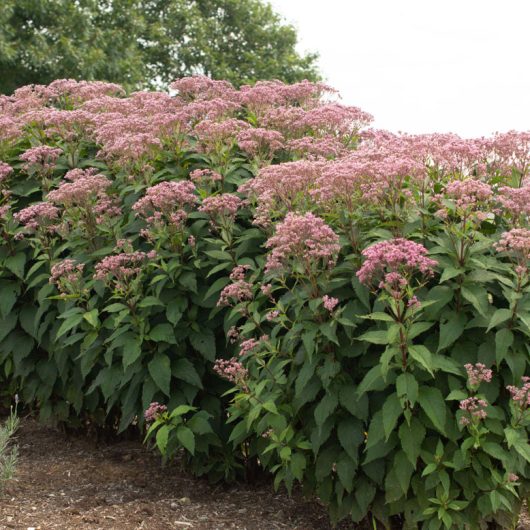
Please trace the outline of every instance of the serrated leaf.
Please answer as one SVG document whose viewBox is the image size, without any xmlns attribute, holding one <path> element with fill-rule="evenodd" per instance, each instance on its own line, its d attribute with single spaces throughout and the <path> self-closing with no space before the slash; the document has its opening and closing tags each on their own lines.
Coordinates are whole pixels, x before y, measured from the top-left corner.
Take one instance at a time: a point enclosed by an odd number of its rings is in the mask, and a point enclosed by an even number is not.
<svg viewBox="0 0 530 530">
<path fill-rule="evenodd" d="M 401 443 L 401 447 L 412 465 L 415 467 L 421 451 L 421 446 L 426 434 L 426 429 L 417 418 L 413 417 L 411 420 L 410 425 L 405 422 L 400 426 L 399 432 L 399 436 Z"/>
<path fill-rule="evenodd" d="M 440 335 L 438 348 L 438 352 L 452 345 L 462 334 L 465 328 L 466 318 L 464 314 L 460 313 L 453 313 L 448 320 L 448 321 L 440 325 Z"/>
<path fill-rule="evenodd" d="M 183 425 L 179 425 L 181 426 L 177 427 L 176 434 L 177 438 L 185 449 L 189 451 L 193 456 L 195 452 L 195 436 L 193 432 L 187 427 Z"/>
<path fill-rule="evenodd" d="M 202 354 L 204 358 L 212 362 L 215 360 L 216 350 L 215 337 L 213 331 L 209 329 L 204 329 L 200 332 L 194 332 L 190 333 L 189 339 L 191 344 L 195 350 Z"/>
<path fill-rule="evenodd" d="M 314 414 L 315 420 L 318 427 L 321 428 L 324 423 L 327 419 L 336 409 L 338 404 L 338 400 L 336 395 L 328 393 L 322 399 L 315 409 Z"/>
<path fill-rule="evenodd" d="M 166 395 L 170 398 L 170 389 L 171 371 L 170 360 L 167 355 L 160 353 L 156 353 L 153 358 L 148 364 L 148 371 L 158 388 Z"/>
<path fill-rule="evenodd" d="M 426 414 L 433 424 L 441 433 L 445 435 L 446 409 L 445 401 L 440 390 L 434 387 L 421 386 L 419 390 L 418 402 Z"/>
<path fill-rule="evenodd" d="M 382 408 L 383 422 L 385 437 L 387 441 L 397 424 L 398 419 L 402 415 L 403 411 L 400 401 L 397 394 L 390 394 L 387 398 Z"/>
<path fill-rule="evenodd" d="M 508 309 L 502 308 L 496 310 L 493 314 L 491 318 L 486 332 L 488 332 L 493 328 L 509 320 L 512 316 L 512 311 Z"/>
<path fill-rule="evenodd" d="M 419 388 L 418 383 L 413 375 L 409 372 L 406 372 L 399 375 L 396 380 L 396 388 L 397 394 L 399 398 L 406 398 L 410 402 L 413 407 L 416 402 L 418 397 L 418 392 Z"/>
<path fill-rule="evenodd" d="M 172 325 L 168 323 L 161 323 L 163 324 L 158 324 L 150 331 L 149 335 L 149 339 L 156 342 L 166 342 L 172 344 L 176 344 L 174 329 Z"/>
</svg>

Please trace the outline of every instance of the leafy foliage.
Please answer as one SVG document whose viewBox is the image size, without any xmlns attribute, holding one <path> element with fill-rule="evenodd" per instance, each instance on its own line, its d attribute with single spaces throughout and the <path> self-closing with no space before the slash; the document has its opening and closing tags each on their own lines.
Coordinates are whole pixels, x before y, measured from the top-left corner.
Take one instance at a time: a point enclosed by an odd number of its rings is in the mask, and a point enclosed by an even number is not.
<svg viewBox="0 0 530 530">
<path fill-rule="evenodd" d="M 58 81 L 46 87 L 26 88 L 1 101 L 5 126 L 0 135 L 1 234 L 0 319 L 0 372 L 46 420 L 99 425 L 121 431 L 132 426 L 147 427 L 146 437 L 167 459 L 182 451 L 193 472 L 229 481 L 260 466 L 290 490 L 297 482 L 328 504 L 333 520 L 371 518 L 386 527 L 459 528 L 512 527 L 528 492 L 530 470 L 528 348 L 530 325 L 529 134 L 509 132 L 490 139 L 464 140 L 452 135 L 407 136 L 366 129 L 371 117 L 362 110 L 329 102 L 330 89 L 320 84 L 265 82 L 236 90 L 228 84 L 196 76 L 175 81 L 176 97 L 154 92 L 121 97 L 119 87 L 110 84 Z"/>
</svg>

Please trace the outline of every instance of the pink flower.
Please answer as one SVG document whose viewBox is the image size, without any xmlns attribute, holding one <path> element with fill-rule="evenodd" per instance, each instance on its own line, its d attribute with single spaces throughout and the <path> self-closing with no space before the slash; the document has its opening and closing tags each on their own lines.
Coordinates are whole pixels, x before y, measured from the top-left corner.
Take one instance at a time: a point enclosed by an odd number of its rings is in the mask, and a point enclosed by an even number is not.
<svg viewBox="0 0 530 530">
<path fill-rule="evenodd" d="M 203 212 L 210 216 L 213 224 L 223 224 L 230 223 L 234 221 L 238 211 L 243 206 L 244 201 L 234 194 L 226 193 L 224 194 L 211 196 L 204 199 L 202 204 L 199 208 L 199 211 Z"/>
<path fill-rule="evenodd" d="M 59 218 L 59 209 L 50 203 L 42 202 L 29 206 L 14 214 L 14 219 L 31 231 L 35 231 L 40 228 L 46 231 L 53 232 L 55 229 L 55 223 Z"/>
<path fill-rule="evenodd" d="M 177 226 L 181 225 L 188 215 L 185 209 L 191 207 L 197 202 L 197 198 L 195 194 L 195 185 L 189 181 L 166 181 L 153 186 L 147 189 L 145 195 L 134 204 L 132 208 L 138 216 L 143 217 L 148 224 L 167 223 Z"/>
<path fill-rule="evenodd" d="M 530 377 L 524 376 L 522 379 L 523 384 L 520 388 L 512 385 L 506 387 L 511 395 L 512 400 L 520 407 L 524 410 L 530 406 Z"/>
<path fill-rule="evenodd" d="M 472 364 L 468 363 L 464 365 L 467 373 L 469 385 L 474 386 L 478 386 L 482 381 L 487 383 L 491 382 L 492 376 L 492 370 L 487 368 L 484 364 L 480 363 Z"/>
<path fill-rule="evenodd" d="M 323 304 L 325 308 L 326 309 L 330 312 L 332 312 L 336 306 L 339 302 L 340 301 L 336 298 L 330 297 L 328 295 L 324 295 L 322 298 Z"/>
<path fill-rule="evenodd" d="M 56 285 L 61 293 L 66 294 L 76 290 L 76 288 L 80 283 L 82 279 L 82 273 L 84 269 L 84 264 L 75 261 L 71 259 L 65 259 L 57 263 L 51 267 L 51 274 L 49 282 Z"/>
<path fill-rule="evenodd" d="M 0 184 L 6 180 L 8 176 L 12 174 L 13 173 L 13 169 L 9 164 L 0 161 Z"/>
<path fill-rule="evenodd" d="M 225 379 L 234 384 L 239 385 L 246 389 L 246 381 L 248 377 L 248 371 L 241 363 L 234 358 L 228 359 L 230 360 L 218 359 L 215 361 L 213 369 L 221 378 Z"/>
<path fill-rule="evenodd" d="M 274 310 L 267 313 L 266 316 L 267 321 L 272 321 L 277 318 L 280 314 L 280 311 L 278 310 Z"/>
<path fill-rule="evenodd" d="M 515 228 L 503 233 L 498 243 L 494 245 L 495 249 L 500 252 L 505 252 L 516 257 L 520 264 L 525 265 L 530 259 L 530 230 L 523 228 Z"/>
<path fill-rule="evenodd" d="M 304 263 L 307 271 L 313 269 L 319 262 L 325 266 L 332 266 L 340 249 L 339 238 L 327 224 L 320 218 L 310 213 L 300 215 L 290 212 L 283 221 L 277 225 L 275 235 L 269 238 L 265 244 L 267 248 L 272 249 L 267 258 L 265 270 L 267 272 L 285 268 L 292 262 Z"/>
<path fill-rule="evenodd" d="M 487 413 L 485 409 L 487 408 L 488 404 L 485 400 L 480 399 L 476 397 L 470 397 L 460 401 L 459 408 L 467 413 L 467 415 L 463 416 L 460 421 L 461 425 L 469 425 L 470 422 L 483 420 L 487 417 Z"/>
<path fill-rule="evenodd" d="M 83 174 L 79 170 L 75 174 L 75 180 L 68 182 L 62 182 L 57 189 L 50 192 L 47 197 L 51 202 L 64 205 L 68 207 L 76 206 L 85 207 L 104 194 L 107 188 L 111 185 L 111 181 L 102 174 L 94 174 L 93 170 L 85 170 Z M 70 172 L 70 177 L 74 176 Z"/>
<path fill-rule="evenodd" d="M 195 182 L 201 183 L 204 182 L 210 184 L 218 181 L 222 181 L 223 179 L 222 175 L 210 169 L 196 169 L 190 173 L 190 179 Z"/>
<path fill-rule="evenodd" d="M 250 266 L 246 265 L 243 265 L 241 266 L 237 266 L 231 271 L 230 278 L 233 283 L 227 285 L 222 289 L 217 305 L 220 306 L 231 306 L 234 302 L 237 303 L 252 300 L 253 296 L 253 285 L 245 280 L 245 275 Z"/>
<path fill-rule="evenodd" d="M 153 423 L 162 414 L 167 411 L 167 406 L 156 402 L 152 402 L 144 413 L 144 418 L 147 424 Z"/>
<path fill-rule="evenodd" d="M 375 244 L 362 251 L 362 255 L 366 258 L 361 268 L 356 274 L 360 282 L 366 285 L 370 285 L 375 278 L 387 273 L 399 273 L 400 277 L 409 276 L 418 271 L 423 276 L 430 277 L 434 273 L 433 269 L 437 264 L 437 262 L 427 257 L 428 250 L 420 244 L 401 238 L 397 238 L 392 240 L 384 241 Z M 393 277 L 386 276 L 386 282 L 390 279 L 393 283 Z"/>
<path fill-rule="evenodd" d="M 59 148 L 54 148 L 44 145 L 31 148 L 20 155 L 20 159 L 25 162 L 22 168 L 26 171 L 34 170 L 38 173 L 48 173 L 54 169 L 56 161 L 63 152 L 63 150 Z"/>
<path fill-rule="evenodd" d="M 148 253 L 139 251 L 133 252 L 126 252 L 114 255 L 110 255 L 103 258 L 100 262 L 95 265 L 95 273 L 94 278 L 97 280 L 108 280 L 111 276 L 119 281 L 125 281 L 140 274 L 142 270 L 142 265 L 148 261 L 156 257 L 156 252 L 152 251 Z"/>
<path fill-rule="evenodd" d="M 237 136 L 237 141 L 241 150 L 251 156 L 269 160 L 273 158 L 275 152 L 284 148 L 284 138 L 282 134 L 277 131 L 261 128 L 251 128 L 241 131 Z"/>
</svg>

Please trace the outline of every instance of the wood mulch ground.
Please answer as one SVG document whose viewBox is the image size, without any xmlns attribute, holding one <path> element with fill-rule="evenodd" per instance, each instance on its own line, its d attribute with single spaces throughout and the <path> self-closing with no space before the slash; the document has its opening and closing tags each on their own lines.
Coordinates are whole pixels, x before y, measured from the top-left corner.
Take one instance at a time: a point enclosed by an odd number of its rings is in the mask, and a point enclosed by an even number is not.
<svg viewBox="0 0 530 530">
<path fill-rule="evenodd" d="M 140 442 L 124 441 L 96 445 L 94 441 L 83 437 L 67 435 L 60 431 L 43 426 L 31 419 L 25 419 L 16 437 L 21 452 L 16 476 L 8 485 L 0 501 L 0 529 L 32 530 L 63 529 L 163 530 L 178 529 L 208 530 L 219 529 L 260 530 L 331 530 L 325 508 L 315 501 L 309 501 L 296 493 L 293 497 L 274 493 L 269 483 L 255 485 L 241 484 L 230 487 L 220 485 L 212 486 L 205 480 L 195 478 L 173 466 L 162 468 L 159 458 L 147 450 Z M 519 529 L 530 530 L 530 520 L 526 512 L 521 519 Z M 352 530 L 356 527 L 349 523 L 339 525 L 336 530 Z"/>
<path fill-rule="evenodd" d="M 9 482 L 0 501 L 0 529 L 34 530 L 61 529 L 169 530 L 174 529 L 323 530 L 331 529 L 325 509 L 316 502 L 310 502 L 297 494 L 290 498 L 284 494 L 275 494 L 269 483 L 256 485 L 239 484 L 232 487 L 210 485 L 206 480 L 195 478 L 181 471 L 175 466 L 163 468 L 158 457 L 150 452 L 139 442 L 126 441 L 103 445 L 82 437 L 74 436 L 40 425 L 35 420 L 25 419 L 17 435 L 20 457 L 15 478 Z M 350 524 L 341 529 L 354 528 Z"/>
</svg>

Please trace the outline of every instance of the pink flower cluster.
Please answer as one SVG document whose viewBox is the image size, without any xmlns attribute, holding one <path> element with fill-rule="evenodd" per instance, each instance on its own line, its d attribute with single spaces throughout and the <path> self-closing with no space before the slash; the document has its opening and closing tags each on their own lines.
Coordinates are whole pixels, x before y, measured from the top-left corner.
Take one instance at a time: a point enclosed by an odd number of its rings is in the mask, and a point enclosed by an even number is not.
<svg viewBox="0 0 530 530">
<path fill-rule="evenodd" d="M 497 198 L 503 209 L 499 211 L 501 215 L 506 212 L 516 217 L 522 216 L 527 217 L 530 213 L 530 183 L 526 182 L 521 188 L 514 188 L 506 186 L 499 188 L 499 192 Z"/>
<path fill-rule="evenodd" d="M 55 206 L 46 202 L 41 202 L 29 206 L 14 214 L 14 219 L 31 231 L 35 231 L 39 228 L 52 233 L 55 229 L 55 223 L 59 218 L 59 209 Z"/>
<path fill-rule="evenodd" d="M 79 263 L 72 259 L 64 259 L 51 267 L 51 275 L 49 279 L 49 283 L 55 284 L 62 293 L 68 293 L 73 288 L 79 284 L 82 278 L 82 273 L 84 269 L 84 264 Z"/>
<path fill-rule="evenodd" d="M 140 251 L 126 252 L 115 255 L 108 255 L 95 265 L 95 272 L 94 279 L 106 281 L 109 277 L 113 277 L 119 281 L 126 280 L 141 273 L 143 264 L 148 261 L 156 258 L 156 251 L 151 251 L 147 253 Z"/>
<path fill-rule="evenodd" d="M 479 220 L 483 220 L 487 217 L 486 213 L 479 211 L 482 208 L 490 206 L 489 202 L 494 194 L 490 185 L 478 180 L 469 178 L 464 180 L 456 180 L 452 181 L 447 185 L 443 196 L 453 200 L 457 208 L 469 212 L 475 212 L 478 216 Z"/>
<path fill-rule="evenodd" d="M 275 234 L 266 241 L 265 246 L 271 250 L 266 261 L 265 271 L 269 272 L 287 267 L 290 261 L 305 263 L 306 269 L 312 269 L 316 265 L 320 263 L 330 267 L 334 265 L 336 257 L 340 249 L 339 238 L 327 224 L 320 218 L 311 213 L 301 214 L 289 213 L 284 220 L 277 225 Z"/>
<path fill-rule="evenodd" d="M 152 423 L 157 420 L 160 415 L 167 411 L 167 406 L 156 402 L 152 402 L 149 406 L 144 413 L 144 418 L 147 424 Z"/>
<path fill-rule="evenodd" d="M 214 364 L 213 369 L 220 377 L 227 380 L 232 383 L 243 386 L 243 388 L 246 388 L 246 381 L 248 378 L 248 372 L 241 362 L 239 362 L 235 357 L 227 360 L 223 359 L 217 359 Z"/>
<path fill-rule="evenodd" d="M 9 164 L 0 161 L 0 184 L 1 184 L 13 173 L 13 169 Z"/>
<path fill-rule="evenodd" d="M 222 181 L 223 179 L 222 175 L 210 169 L 196 169 L 190 173 L 190 178 L 193 182 L 200 183 L 205 183 L 209 185 L 219 181 Z"/>
<path fill-rule="evenodd" d="M 63 154 L 63 150 L 59 148 L 54 148 L 45 145 L 41 145 L 28 149 L 18 157 L 24 162 L 23 169 L 27 171 L 33 170 L 37 173 L 42 174 L 47 174 L 54 169 L 57 159 Z"/>
<path fill-rule="evenodd" d="M 465 426 L 470 424 L 473 420 L 478 421 L 485 419 L 487 417 L 487 413 L 485 409 L 488 407 L 488 403 L 484 400 L 476 397 L 470 397 L 460 401 L 459 408 L 467 413 L 467 415 L 462 416 L 460 420 L 460 424 Z"/>
<path fill-rule="evenodd" d="M 339 301 L 338 299 L 333 297 L 329 297 L 328 295 L 324 295 L 322 298 L 323 304 L 326 310 L 327 310 L 331 313 L 335 308 L 338 305 Z"/>
<path fill-rule="evenodd" d="M 68 175 L 71 181 L 63 181 L 56 190 L 51 191 L 47 197 L 49 201 L 69 207 L 79 206 L 80 207 L 85 207 L 92 204 L 94 200 L 100 199 L 105 193 L 111 182 L 108 178 L 101 174 L 94 174 L 93 170 L 78 170 L 74 173 L 69 171 Z"/>
<path fill-rule="evenodd" d="M 512 385 L 506 387 L 510 393 L 513 401 L 520 407 L 524 409 L 530 407 L 530 377 L 526 376 L 522 376 L 522 381 L 523 385 L 521 387 L 517 387 Z"/>
<path fill-rule="evenodd" d="M 434 268 L 437 264 L 436 261 L 427 257 L 428 251 L 423 245 L 403 238 L 397 238 L 392 240 L 384 241 L 375 244 L 363 250 L 362 254 L 366 259 L 357 274 L 360 282 L 366 285 L 371 285 L 375 279 L 383 275 L 386 282 L 394 284 L 418 271 L 422 276 L 431 277 L 434 273 Z"/>
<path fill-rule="evenodd" d="M 245 278 L 246 273 L 249 268 L 249 265 L 241 265 L 235 267 L 230 274 L 230 278 L 233 283 L 227 285 L 222 289 L 217 305 L 220 306 L 231 306 L 234 302 L 238 303 L 251 300 L 253 296 L 252 284 L 246 281 Z"/>
<path fill-rule="evenodd" d="M 158 222 L 165 222 L 176 226 L 180 226 L 187 216 L 186 208 L 194 205 L 197 201 L 197 197 L 195 194 L 195 185 L 189 181 L 166 181 L 153 186 L 147 189 L 145 195 L 134 204 L 132 208 L 138 216 L 144 217 L 148 224 L 154 224 Z"/>
<path fill-rule="evenodd" d="M 237 141 L 241 150 L 253 157 L 258 157 L 265 160 L 271 160 L 276 152 L 284 148 L 284 137 L 280 132 L 262 128 L 250 128 L 242 131 L 237 135 Z"/>
<path fill-rule="evenodd" d="M 507 232 L 503 233 L 499 241 L 495 246 L 496 250 L 500 252 L 506 252 L 515 256 L 521 262 L 522 266 L 530 260 L 530 230 L 523 228 L 514 228 Z"/>
<path fill-rule="evenodd" d="M 244 201 L 236 195 L 228 193 L 210 196 L 204 199 L 201 206 L 199 207 L 199 211 L 203 212 L 210 216 L 212 223 L 224 224 L 227 222 L 233 222 L 239 209 L 244 205 Z"/>
<path fill-rule="evenodd" d="M 492 370 L 487 368 L 484 364 L 480 363 L 473 364 L 469 363 L 464 365 L 467 373 L 468 381 L 470 386 L 474 387 L 478 386 L 482 381 L 487 383 L 491 382 L 492 376 Z"/>
</svg>

